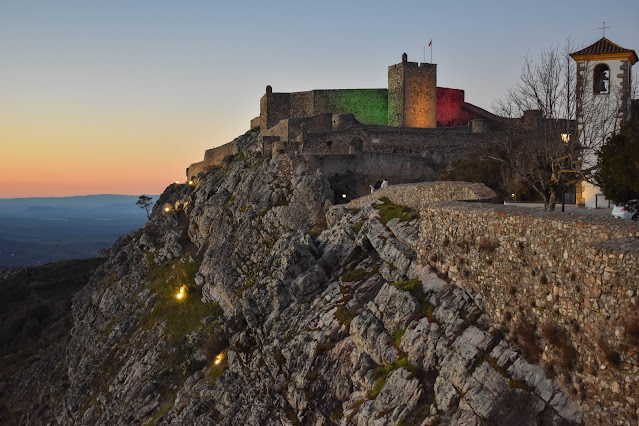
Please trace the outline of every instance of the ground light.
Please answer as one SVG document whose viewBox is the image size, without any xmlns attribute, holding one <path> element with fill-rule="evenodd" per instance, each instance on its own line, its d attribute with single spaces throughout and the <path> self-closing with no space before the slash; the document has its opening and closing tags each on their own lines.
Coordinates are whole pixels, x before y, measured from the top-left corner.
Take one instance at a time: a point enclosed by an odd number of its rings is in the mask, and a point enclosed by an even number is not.
<svg viewBox="0 0 639 426">
<path fill-rule="evenodd" d="M 177 299 L 180 300 L 184 298 L 186 294 L 186 286 L 181 286 L 183 287 L 180 287 L 179 291 L 176 296 Z"/>
<path fill-rule="evenodd" d="M 224 355 L 225 354 L 221 353 L 217 355 L 214 362 L 215 365 L 219 365 L 222 361 L 224 359 Z"/>
</svg>

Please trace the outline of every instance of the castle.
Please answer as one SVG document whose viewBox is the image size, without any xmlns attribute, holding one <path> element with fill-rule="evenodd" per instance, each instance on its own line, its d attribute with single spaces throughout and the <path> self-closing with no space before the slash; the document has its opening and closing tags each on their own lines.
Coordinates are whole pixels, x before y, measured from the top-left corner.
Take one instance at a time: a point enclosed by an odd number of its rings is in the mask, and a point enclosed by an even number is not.
<svg viewBox="0 0 639 426">
<path fill-rule="evenodd" d="M 314 90 L 290 93 L 275 93 L 269 85 L 260 101 L 260 115 L 249 122 L 252 129 L 259 129 L 263 155 L 270 157 L 286 154 L 302 156 L 323 170 L 329 179 L 340 188 L 333 188 L 353 198 L 369 191 L 368 184 L 384 176 L 394 183 L 436 180 L 438 172 L 453 161 L 464 157 L 471 146 L 478 147 L 504 135 L 502 128 L 505 119 L 464 101 L 464 90 L 437 87 L 437 64 L 409 62 L 404 52 L 401 62 L 388 68 L 388 89 L 358 89 Z M 221 164 L 224 157 L 238 152 L 232 142 L 206 151 L 204 160 L 190 165 L 187 171 L 187 178 L 194 177 L 211 167 Z"/>
</svg>

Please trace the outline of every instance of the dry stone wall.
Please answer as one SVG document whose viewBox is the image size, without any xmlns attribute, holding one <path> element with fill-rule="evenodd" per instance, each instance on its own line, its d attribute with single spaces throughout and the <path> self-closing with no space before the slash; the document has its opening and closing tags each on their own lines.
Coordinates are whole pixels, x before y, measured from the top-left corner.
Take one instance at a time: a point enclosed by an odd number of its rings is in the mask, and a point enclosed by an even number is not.
<svg viewBox="0 0 639 426">
<path fill-rule="evenodd" d="M 444 202 L 430 205 L 423 203 L 421 208 L 420 259 L 423 265 L 430 264 L 459 285 L 472 287 L 480 304 L 522 347 L 529 357 L 538 358 L 546 369 L 560 376 L 567 391 L 580 398 L 591 423 L 635 424 L 639 411 L 639 326 L 637 322 L 639 262 L 639 226 L 634 222 L 588 216 L 543 212 L 520 207 L 458 202 Z M 401 190 L 394 198 L 399 202 L 403 199 Z M 408 200 L 407 205 L 414 205 L 414 200 Z"/>
<path fill-rule="evenodd" d="M 486 200 L 495 197 L 495 193 L 483 184 L 479 183 L 459 182 L 440 182 L 427 182 L 397 185 L 393 185 L 385 188 L 381 188 L 373 193 L 350 202 L 348 206 L 351 208 L 358 208 L 364 205 L 370 204 L 370 200 L 386 197 L 395 204 L 407 206 L 418 210 L 427 205 L 444 200 Z"/>
</svg>

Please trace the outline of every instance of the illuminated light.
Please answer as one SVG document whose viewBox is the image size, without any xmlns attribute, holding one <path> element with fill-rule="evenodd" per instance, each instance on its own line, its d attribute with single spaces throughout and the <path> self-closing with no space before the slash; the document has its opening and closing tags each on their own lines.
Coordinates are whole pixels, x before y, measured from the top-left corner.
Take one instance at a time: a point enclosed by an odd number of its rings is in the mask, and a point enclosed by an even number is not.
<svg viewBox="0 0 639 426">
<path fill-rule="evenodd" d="M 511 194 L 512 198 L 515 198 L 515 195 L 517 194 L 513 193 Z"/>
<path fill-rule="evenodd" d="M 179 180 L 176 180 L 175 183 L 178 184 L 180 183 Z"/>
<path fill-rule="evenodd" d="M 188 184 L 191 185 L 195 184 L 194 183 L 194 181 L 193 180 L 189 180 Z"/>
<path fill-rule="evenodd" d="M 222 361 L 224 357 L 224 355 L 225 354 L 221 353 L 217 355 L 214 362 L 215 365 L 219 365 Z"/>
<path fill-rule="evenodd" d="M 186 286 L 181 286 L 178 293 L 176 296 L 177 299 L 183 299 L 186 293 L 186 289 L 187 290 Z"/>
<path fill-rule="evenodd" d="M 561 136 L 561 138 L 564 143 L 568 143 L 570 140 L 570 134 L 568 133 L 562 133 Z"/>
<path fill-rule="evenodd" d="M 342 194 L 342 198 L 346 199 L 345 198 L 347 197 L 346 194 Z"/>
<path fill-rule="evenodd" d="M 170 210 L 170 206 L 169 208 L 168 206 L 164 208 L 164 211 L 168 213 L 169 211 L 170 213 L 171 208 Z"/>
</svg>

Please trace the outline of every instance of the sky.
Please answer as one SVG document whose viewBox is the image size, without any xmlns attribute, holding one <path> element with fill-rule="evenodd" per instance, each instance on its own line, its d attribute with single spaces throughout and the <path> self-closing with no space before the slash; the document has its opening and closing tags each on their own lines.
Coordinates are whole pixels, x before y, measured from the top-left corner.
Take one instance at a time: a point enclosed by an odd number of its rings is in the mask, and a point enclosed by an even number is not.
<svg viewBox="0 0 639 426">
<path fill-rule="evenodd" d="M 202 159 L 206 149 L 221 145 L 248 130 L 250 120 L 259 114 L 259 100 L 268 84 L 276 92 L 349 88 L 386 88 L 388 66 L 399 62 L 404 51 L 410 61 L 424 61 L 424 48 L 432 38 L 432 61 L 438 65 L 438 86 L 465 90 L 467 101 L 486 109 L 517 82 L 525 55 L 535 57 L 545 49 L 561 46 L 569 36 L 582 48 L 602 37 L 602 21 L 606 22 L 606 37 L 625 48 L 639 50 L 639 0 L 619 0 L 607 4 L 600 1 L 420 1 L 330 0 L 317 1 L 111 0 L 0 0 L 0 198 L 102 194 L 160 194 L 169 183 L 185 179 L 185 167 Z"/>
</svg>

